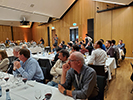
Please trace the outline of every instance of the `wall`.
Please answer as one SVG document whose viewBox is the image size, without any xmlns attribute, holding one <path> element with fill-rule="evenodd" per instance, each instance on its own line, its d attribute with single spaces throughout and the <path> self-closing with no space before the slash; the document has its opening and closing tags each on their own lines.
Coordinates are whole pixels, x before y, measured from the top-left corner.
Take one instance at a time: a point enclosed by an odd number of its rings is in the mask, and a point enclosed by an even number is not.
<svg viewBox="0 0 133 100">
<path fill-rule="evenodd" d="M 87 19 L 95 18 L 94 19 L 94 41 L 98 40 L 101 38 L 105 40 L 105 41 L 109 39 L 114 39 L 117 41 L 117 45 L 120 38 L 121 39 L 122 39 L 126 45 L 127 52 L 126 56 L 131 57 L 133 57 L 132 51 L 133 49 L 132 43 L 133 45 L 133 38 L 132 40 L 133 34 L 132 35 L 133 29 L 133 7 L 128 7 L 110 11 L 103 12 L 101 13 L 97 13 L 97 7 L 99 7 L 99 10 L 106 9 L 107 9 L 107 4 L 98 2 L 94 2 L 91 0 L 78 0 L 77 2 L 63 18 L 63 19 L 43 25 L 44 26 L 38 26 L 38 24 L 37 23 L 33 25 L 32 32 L 32 38 L 37 41 L 42 37 L 44 38 L 45 42 L 45 46 L 48 45 L 47 30 L 48 25 L 50 28 L 50 34 L 51 46 L 52 44 L 52 35 L 51 30 L 52 32 L 52 27 L 55 27 L 56 31 L 57 34 L 59 39 L 59 44 L 63 39 L 65 42 L 69 42 L 70 40 L 69 36 L 70 32 L 69 28 L 72 27 L 73 27 L 73 23 L 77 23 L 77 25 L 79 28 L 79 40 L 81 40 L 85 38 L 85 34 L 87 33 Z M 113 7 L 117 5 L 111 5 L 111 4 L 109 5 Z"/>
<path fill-rule="evenodd" d="M 24 40 L 25 39 L 27 41 L 31 41 L 32 40 L 32 36 L 31 29 L 27 28 L 13 27 L 13 34 L 14 40 Z M 1 24 L 0 29 L 0 41 L 1 41 L 5 42 L 6 38 L 10 38 L 8 39 L 12 40 L 11 26 L 2 26 Z"/>
</svg>

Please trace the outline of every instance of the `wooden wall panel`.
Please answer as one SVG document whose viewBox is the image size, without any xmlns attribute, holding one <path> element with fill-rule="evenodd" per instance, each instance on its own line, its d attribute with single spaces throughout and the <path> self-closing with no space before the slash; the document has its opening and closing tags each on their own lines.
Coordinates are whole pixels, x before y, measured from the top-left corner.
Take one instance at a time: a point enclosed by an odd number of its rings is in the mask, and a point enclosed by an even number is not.
<svg viewBox="0 0 133 100">
<path fill-rule="evenodd" d="M 59 39 L 59 44 L 63 39 L 66 43 L 70 41 L 70 36 L 69 38 L 70 31 L 70 27 L 73 27 L 73 23 L 77 23 L 78 28 L 79 27 L 78 31 L 79 29 L 79 40 L 81 40 L 85 38 L 85 34 L 87 33 L 87 19 L 94 18 L 94 13 L 96 12 L 92 10 L 94 10 L 95 2 L 92 2 L 92 0 L 78 0 L 76 3 L 69 11 L 61 20 L 50 23 L 40 27 L 44 29 L 43 33 L 40 33 L 40 31 L 41 29 L 38 30 L 38 28 L 37 24 L 34 25 L 32 29 L 33 39 L 36 40 L 40 39 L 40 36 L 38 35 L 43 34 L 44 36 L 45 42 L 45 45 L 49 45 L 48 44 L 47 38 L 46 39 L 45 37 L 47 37 L 47 26 L 51 27 L 50 28 L 50 40 L 52 41 L 51 36 L 52 36 L 52 27 L 55 27 L 56 33 Z M 52 43 L 51 41 L 51 46 L 52 44 Z"/>
<path fill-rule="evenodd" d="M 133 41 L 133 7 L 127 7 L 129 8 L 125 8 L 116 10 L 113 11 L 113 19 L 112 38 L 116 40 L 117 40 L 117 45 L 119 41 L 119 39 L 122 39 L 126 46 L 127 51 L 127 55 L 125 55 L 129 57 L 133 56 L 132 52 L 133 50 L 133 45 L 132 47 Z"/>
<path fill-rule="evenodd" d="M 1 24 L 0 29 L 0 41 L 1 41 L 5 42 L 6 38 L 10 38 L 8 39 L 12 40 L 11 29 L 11 27 L 9 26 L 2 26 Z"/>
<path fill-rule="evenodd" d="M 20 40 L 31 41 L 32 40 L 32 36 L 31 29 L 29 28 L 23 28 L 17 27 L 13 27 L 13 33 L 15 42 L 16 40 Z"/>
</svg>

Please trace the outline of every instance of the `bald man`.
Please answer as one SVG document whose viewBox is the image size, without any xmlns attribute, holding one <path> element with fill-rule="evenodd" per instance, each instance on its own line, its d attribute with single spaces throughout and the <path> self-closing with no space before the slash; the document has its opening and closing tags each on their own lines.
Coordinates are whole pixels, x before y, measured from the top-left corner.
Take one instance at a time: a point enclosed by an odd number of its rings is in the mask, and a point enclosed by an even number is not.
<svg viewBox="0 0 133 100">
<path fill-rule="evenodd" d="M 61 78 L 61 82 L 59 83 L 62 83 L 58 85 L 58 87 L 59 91 L 65 95 L 67 95 L 73 97 L 75 99 L 88 99 L 88 98 L 90 99 L 95 98 L 98 94 L 98 87 L 96 85 L 96 72 L 91 68 L 85 65 L 84 64 L 84 58 L 82 53 L 74 51 L 76 52 L 74 52 L 70 55 L 68 63 L 65 63 L 63 66 L 62 74 Z M 76 89 L 72 91 L 71 89 L 72 83 L 75 88 Z"/>
</svg>

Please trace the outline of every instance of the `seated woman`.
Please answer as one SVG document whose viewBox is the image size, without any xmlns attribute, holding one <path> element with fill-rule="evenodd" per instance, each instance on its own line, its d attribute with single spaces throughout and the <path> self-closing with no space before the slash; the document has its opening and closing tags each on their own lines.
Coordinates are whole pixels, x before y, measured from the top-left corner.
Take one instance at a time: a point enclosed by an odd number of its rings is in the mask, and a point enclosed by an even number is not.
<svg viewBox="0 0 133 100">
<path fill-rule="evenodd" d="M 85 44 L 81 44 L 81 48 L 80 52 L 85 55 L 86 52 L 89 52 L 88 49 L 85 48 L 86 45 Z"/>
<path fill-rule="evenodd" d="M 9 62 L 9 60 L 7 54 L 5 50 L 0 50 L 0 70 L 4 72 L 6 72 L 8 68 Z"/>
</svg>

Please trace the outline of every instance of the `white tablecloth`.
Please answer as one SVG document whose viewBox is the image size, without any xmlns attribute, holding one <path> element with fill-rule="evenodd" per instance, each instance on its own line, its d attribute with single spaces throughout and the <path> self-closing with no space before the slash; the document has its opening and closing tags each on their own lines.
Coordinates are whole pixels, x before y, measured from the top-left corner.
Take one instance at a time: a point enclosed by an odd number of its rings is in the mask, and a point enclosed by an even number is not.
<svg viewBox="0 0 133 100">
<path fill-rule="evenodd" d="M 107 58 L 107 61 L 106 59 L 105 65 L 108 69 L 108 77 L 110 81 L 112 79 L 111 74 L 112 71 L 117 68 L 115 60 L 115 58 Z M 86 60 L 85 58 L 85 63 L 87 66 L 90 58 L 90 57 L 89 55 Z"/>
<path fill-rule="evenodd" d="M 41 90 L 41 98 L 39 100 L 45 99 L 44 98 L 44 93 L 45 89 L 51 89 L 52 91 L 52 96 L 50 100 L 74 100 L 72 97 L 66 96 L 60 93 L 58 89 L 54 87 L 50 86 L 40 83 L 33 81 L 27 81 L 26 85 L 22 82 L 19 83 L 19 86 L 18 86 L 15 84 L 11 83 L 11 80 L 15 78 L 12 76 L 11 75 L 8 82 L 10 85 L 10 87 L 7 87 L 8 88 L 10 89 L 10 94 L 11 100 L 36 100 L 35 97 L 35 90 L 39 90 L 37 89 Z M 5 100 L 6 96 L 6 91 L 5 93 L 6 87 L 4 87 L 3 85 L 2 87 L 2 97 L 0 97 L 0 100 Z M 3 80 L 1 81 L 0 79 L 0 84 L 6 82 Z M 27 87 L 26 89 L 23 87 Z M 13 88 L 11 87 L 16 86 Z"/>
<path fill-rule="evenodd" d="M 50 61 L 54 59 L 55 55 L 53 54 L 51 54 L 49 55 L 45 53 L 45 55 L 41 54 L 36 54 L 31 56 L 37 60 L 40 59 L 49 59 Z"/>
</svg>

